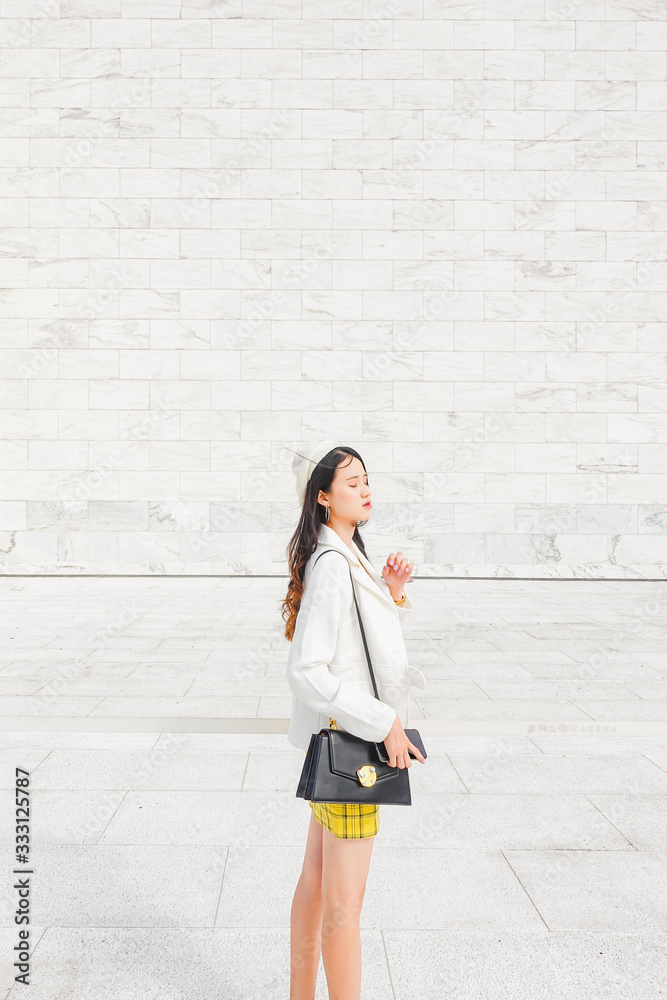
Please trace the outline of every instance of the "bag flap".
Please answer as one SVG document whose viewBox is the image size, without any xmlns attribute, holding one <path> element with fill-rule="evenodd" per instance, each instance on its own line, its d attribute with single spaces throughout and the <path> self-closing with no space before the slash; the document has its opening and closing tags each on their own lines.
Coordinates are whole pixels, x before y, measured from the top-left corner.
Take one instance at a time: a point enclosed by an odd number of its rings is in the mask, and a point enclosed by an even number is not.
<svg viewBox="0 0 667 1000">
<path fill-rule="evenodd" d="M 359 783 L 357 769 L 363 765 L 368 764 L 375 768 L 376 781 L 391 779 L 396 777 L 399 769 L 382 762 L 378 754 L 376 742 L 365 741 L 345 731 L 329 729 L 325 731 L 328 735 L 330 768 L 331 772 Z"/>
</svg>

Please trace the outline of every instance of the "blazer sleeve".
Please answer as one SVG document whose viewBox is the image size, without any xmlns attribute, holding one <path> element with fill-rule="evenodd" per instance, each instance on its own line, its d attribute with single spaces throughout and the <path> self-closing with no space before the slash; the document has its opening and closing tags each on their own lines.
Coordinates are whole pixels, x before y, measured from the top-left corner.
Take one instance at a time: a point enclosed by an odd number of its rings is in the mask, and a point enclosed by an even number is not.
<svg viewBox="0 0 667 1000">
<path fill-rule="evenodd" d="M 343 681 L 330 672 L 329 665 L 335 654 L 338 629 L 353 603 L 350 576 L 347 559 L 343 556 L 327 555 L 318 560 L 311 573 L 300 605 L 287 663 L 287 679 L 292 692 L 314 711 L 334 718 L 350 733 L 368 741 L 383 741 L 388 734 L 397 715 L 396 710 L 356 685 Z"/>
</svg>

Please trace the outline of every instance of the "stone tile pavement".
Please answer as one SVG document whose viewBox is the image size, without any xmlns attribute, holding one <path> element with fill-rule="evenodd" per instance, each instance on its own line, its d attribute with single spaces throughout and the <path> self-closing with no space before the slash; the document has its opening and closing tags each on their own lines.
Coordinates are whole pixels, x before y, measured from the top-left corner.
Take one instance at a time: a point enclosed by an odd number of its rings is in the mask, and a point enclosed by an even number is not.
<svg viewBox="0 0 667 1000">
<path fill-rule="evenodd" d="M 302 860 L 310 809 L 293 795 L 304 755 L 285 741 L 290 695 L 283 675 L 287 651 L 278 613 L 284 581 L 271 579 L 17 577 L 0 579 L 3 621 L 0 631 L 0 751 L 4 808 L 0 812 L 5 885 L 0 921 L 0 999 L 23 996 L 15 977 L 15 768 L 31 772 L 31 999 L 36 1000 L 167 998 L 171 1000 L 289 1000 L 289 911 Z M 383 807 L 361 920 L 364 1000 L 579 1000 L 656 1000 L 667 995 L 667 583 L 643 581 L 415 580 L 415 611 L 403 628 L 411 661 L 427 675 L 428 689 L 415 691 L 411 719 L 428 745 L 428 762 L 411 768 L 413 807 Z M 315 1000 L 328 997 L 322 966 Z"/>
</svg>

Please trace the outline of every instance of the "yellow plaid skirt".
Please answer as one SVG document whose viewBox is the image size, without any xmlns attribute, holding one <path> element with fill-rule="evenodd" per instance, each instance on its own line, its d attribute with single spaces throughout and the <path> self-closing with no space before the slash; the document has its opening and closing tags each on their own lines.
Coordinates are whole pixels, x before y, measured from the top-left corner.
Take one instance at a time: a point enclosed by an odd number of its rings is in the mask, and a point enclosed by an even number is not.
<svg viewBox="0 0 667 1000">
<path fill-rule="evenodd" d="M 364 803 L 308 802 L 317 821 L 337 837 L 347 839 L 356 839 L 372 837 L 378 833 L 379 827 L 379 805 Z"/>
<path fill-rule="evenodd" d="M 379 828 L 379 805 L 363 803 L 314 802 L 309 800 L 309 805 L 317 822 L 337 837 L 343 839 L 363 839 L 377 835 Z"/>
</svg>

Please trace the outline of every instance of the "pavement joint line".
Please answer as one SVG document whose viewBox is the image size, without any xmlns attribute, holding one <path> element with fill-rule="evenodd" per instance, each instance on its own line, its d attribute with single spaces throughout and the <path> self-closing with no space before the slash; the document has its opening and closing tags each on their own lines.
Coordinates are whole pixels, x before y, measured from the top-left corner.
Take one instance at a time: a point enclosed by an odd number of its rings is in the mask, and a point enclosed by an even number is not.
<svg viewBox="0 0 667 1000">
<path fill-rule="evenodd" d="M 0 716 L 0 732 L 23 731 L 28 732 L 51 731 L 57 732 L 214 733 L 236 733 L 250 735 L 287 735 L 289 720 L 284 718 L 266 719 L 227 717 L 209 718 L 149 717 L 117 717 L 23 716 Z M 562 737 L 573 736 L 654 736 L 667 737 L 667 720 L 596 720 L 586 721 L 550 720 L 529 722 L 524 720 L 411 720 L 411 726 L 418 729 L 422 736 L 502 736 L 509 735 L 526 736 L 557 735 Z"/>
</svg>

